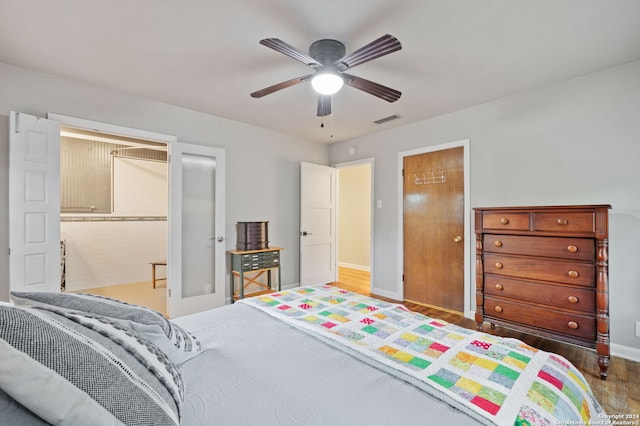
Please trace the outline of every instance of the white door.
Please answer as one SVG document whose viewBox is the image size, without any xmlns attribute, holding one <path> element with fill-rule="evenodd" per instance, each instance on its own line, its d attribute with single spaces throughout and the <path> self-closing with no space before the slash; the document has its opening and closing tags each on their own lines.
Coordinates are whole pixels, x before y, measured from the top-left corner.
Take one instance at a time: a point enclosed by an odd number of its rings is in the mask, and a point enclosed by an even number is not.
<svg viewBox="0 0 640 426">
<path fill-rule="evenodd" d="M 59 126 L 57 122 L 11 111 L 10 116 L 9 157 L 9 209 L 10 287 L 11 291 L 60 291 L 61 270 L 60 259 L 60 172 L 59 153 L 60 149 Z"/>
<path fill-rule="evenodd" d="M 170 144 L 169 195 L 169 242 L 167 271 L 168 275 L 168 313 L 172 318 L 224 305 L 225 301 L 225 245 L 224 241 L 225 219 L 224 193 L 225 185 L 225 151 L 216 148 L 178 143 Z"/>
<path fill-rule="evenodd" d="M 301 166 L 300 227 L 300 284 L 303 286 L 324 284 L 337 281 L 336 256 L 336 168 L 303 162 Z"/>
</svg>

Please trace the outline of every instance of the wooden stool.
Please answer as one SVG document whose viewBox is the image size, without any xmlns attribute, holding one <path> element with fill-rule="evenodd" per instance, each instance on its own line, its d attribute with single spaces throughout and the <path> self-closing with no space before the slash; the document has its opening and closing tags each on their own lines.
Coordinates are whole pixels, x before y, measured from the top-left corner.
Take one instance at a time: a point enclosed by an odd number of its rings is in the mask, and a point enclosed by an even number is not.
<svg viewBox="0 0 640 426">
<path fill-rule="evenodd" d="M 150 263 L 152 267 L 152 278 L 153 288 L 156 288 L 156 282 L 160 280 L 166 280 L 166 276 L 165 278 L 157 278 L 156 273 L 156 267 L 159 266 L 164 266 L 168 265 L 166 260 L 161 260 L 159 261 L 150 262 Z"/>
</svg>

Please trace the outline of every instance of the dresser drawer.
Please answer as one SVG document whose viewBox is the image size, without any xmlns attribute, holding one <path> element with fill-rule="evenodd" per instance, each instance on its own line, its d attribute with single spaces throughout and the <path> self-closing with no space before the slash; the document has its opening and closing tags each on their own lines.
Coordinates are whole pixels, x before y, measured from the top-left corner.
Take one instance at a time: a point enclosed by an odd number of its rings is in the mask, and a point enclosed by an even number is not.
<svg viewBox="0 0 640 426">
<path fill-rule="evenodd" d="M 542 304 L 557 308 L 580 311 L 588 314 L 594 312 L 595 302 L 595 290 L 582 287 L 565 286 L 550 284 L 546 284 L 517 279 L 491 275 L 485 275 L 484 282 L 484 293 L 489 296 L 496 296 L 505 298 L 514 299 L 536 304 Z"/>
<path fill-rule="evenodd" d="M 595 232 L 595 212 L 548 212 L 546 213 L 533 213 L 533 230 L 538 231 L 565 233 L 587 233 L 591 234 Z"/>
<path fill-rule="evenodd" d="M 593 287 L 595 284 L 595 265 L 590 263 L 566 261 L 520 256 L 512 256 L 486 253 L 484 257 L 483 265 L 485 273 L 502 275 L 512 277 L 563 283 Z"/>
<path fill-rule="evenodd" d="M 484 311 L 486 317 L 491 317 L 519 323 L 568 335 L 590 340 L 595 340 L 595 317 L 547 309 L 534 306 L 485 296 Z"/>
<path fill-rule="evenodd" d="M 482 225 L 483 229 L 515 230 L 529 230 L 530 214 L 523 212 L 483 212 L 482 217 Z"/>
<path fill-rule="evenodd" d="M 546 237 L 528 236 L 502 235 L 484 234 L 483 239 L 483 251 L 489 252 L 538 256 L 591 261 L 595 261 L 595 244 L 593 239 L 579 238 Z"/>
<path fill-rule="evenodd" d="M 241 265 L 242 271 L 247 271 L 270 268 L 279 266 L 279 251 L 274 251 L 272 252 L 262 252 L 242 255 Z"/>
</svg>

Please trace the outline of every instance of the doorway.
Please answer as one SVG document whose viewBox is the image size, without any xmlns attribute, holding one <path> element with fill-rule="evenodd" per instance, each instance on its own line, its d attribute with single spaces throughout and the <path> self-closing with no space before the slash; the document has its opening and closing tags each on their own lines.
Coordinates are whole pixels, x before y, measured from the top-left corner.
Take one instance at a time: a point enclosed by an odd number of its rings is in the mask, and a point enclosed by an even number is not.
<svg viewBox="0 0 640 426">
<path fill-rule="evenodd" d="M 60 233 L 63 274 L 60 287 L 65 291 L 96 294 L 151 308 L 167 315 L 167 284 L 166 280 L 168 193 L 167 144 L 69 127 L 60 127 L 60 179 L 61 197 Z M 152 282 L 153 274 L 157 279 Z"/>
<path fill-rule="evenodd" d="M 468 141 L 457 142 L 399 154 L 399 166 L 403 172 L 400 179 L 399 202 L 401 212 L 400 239 L 400 259 L 404 300 L 454 312 L 470 315 L 471 285 L 470 274 L 470 215 L 468 197 Z"/>
<path fill-rule="evenodd" d="M 338 184 L 337 222 L 338 228 L 337 260 L 338 264 L 338 281 L 349 285 L 352 290 L 367 294 L 371 292 L 372 270 L 373 203 L 373 159 L 366 159 L 337 165 L 338 176 L 337 180 Z"/>
</svg>

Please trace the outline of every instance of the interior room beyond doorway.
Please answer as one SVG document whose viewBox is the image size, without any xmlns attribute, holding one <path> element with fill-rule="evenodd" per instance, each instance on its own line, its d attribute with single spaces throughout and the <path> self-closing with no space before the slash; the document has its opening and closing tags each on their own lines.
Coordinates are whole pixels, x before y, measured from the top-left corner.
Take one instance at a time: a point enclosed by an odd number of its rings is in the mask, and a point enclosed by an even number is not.
<svg viewBox="0 0 640 426">
<path fill-rule="evenodd" d="M 364 161 L 339 165 L 337 169 L 338 183 L 337 221 L 338 229 L 338 281 L 358 284 L 366 294 L 370 291 L 371 283 L 372 212 L 372 175 L 373 171 L 372 160 L 362 160 Z"/>
<path fill-rule="evenodd" d="M 166 313 L 166 281 L 160 281 L 153 289 L 151 263 L 167 258 L 168 175 L 167 170 L 167 148 L 166 144 L 67 128 L 61 128 L 61 248 L 63 257 L 61 286 L 64 291 L 99 294 L 150 307 Z M 166 277 L 166 267 L 158 267 L 158 276 Z"/>
</svg>

